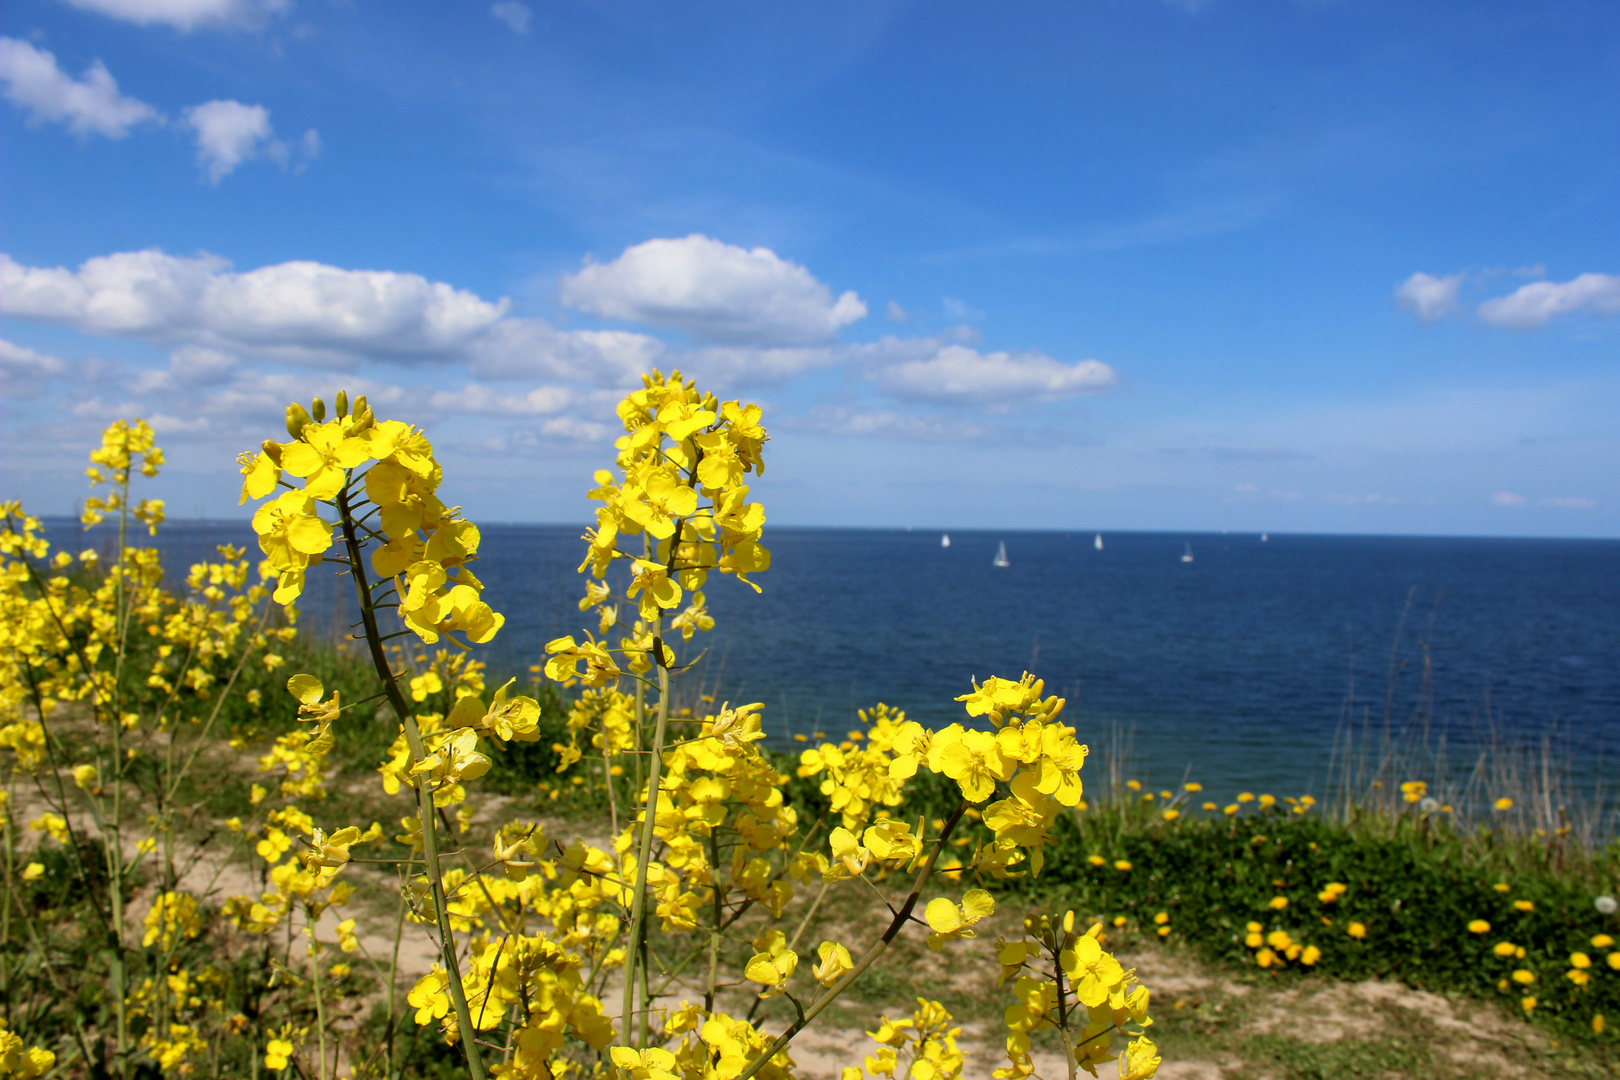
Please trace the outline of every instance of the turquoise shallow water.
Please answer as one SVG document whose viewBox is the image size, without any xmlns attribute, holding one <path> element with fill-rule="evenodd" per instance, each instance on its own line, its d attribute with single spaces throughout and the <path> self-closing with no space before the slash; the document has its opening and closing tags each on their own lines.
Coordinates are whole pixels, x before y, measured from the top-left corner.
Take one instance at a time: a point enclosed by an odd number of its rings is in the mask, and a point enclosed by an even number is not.
<svg viewBox="0 0 1620 1080">
<path fill-rule="evenodd" d="M 732 701 L 763 700 L 772 737 L 847 727 L 855 708 L 882 699 L 933 725 L 956 719 L 970 678 L 1034 670 L 1070 699 L 1070 721 L 1095 745 L 1117 724 L 1133 730 L 1138 774 L 1156 784 L 1175 783 L 1187 767 L 1215 793 L 1253 786 L 1283 793 L 1322 788 L 1334 733 L 1346 718 L 1404 721 L 1427 716 L 1460 758 L 1465 745 L 1489 735 L 1527 745 L 1552 735 L 1588 782 L 1620 757 L 1620 541 L 1321 536 L 1107 533 L 1099 552 L 1092 533 L 954 532 L 948 549 L 934 532 L 781 528 L 766 534 L 775 559 L 760 595 L 718 575 L 707 592 L 716 618 L 705 675 Z M 497 670 L 533 663 L 549 637 L 580 630 L 579 526 L 486 526 L 479 573 L 508 624 L 486 653 Z M 174 572 L 226 541 L 252 544 L 252 534 L 240 523 L 175 522 L 159 538 Z M 309 626 L 340 633 L 347 599 L 331 580 L 310 590 Z M 75 546 L 96 542 L 59 521 L 52 531 Z M 1004 541 L 1011 565 L 994 568 L 991 557 Z"/>
</svg>

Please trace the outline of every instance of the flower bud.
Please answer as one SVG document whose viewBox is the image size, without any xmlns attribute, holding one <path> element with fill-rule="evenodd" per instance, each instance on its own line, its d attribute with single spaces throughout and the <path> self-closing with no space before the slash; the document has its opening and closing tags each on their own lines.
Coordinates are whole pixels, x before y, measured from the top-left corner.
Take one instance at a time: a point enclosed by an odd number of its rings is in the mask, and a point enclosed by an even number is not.
<svg viewBox="0 0 1620 1080">
<path fill-rule="evenodd" d="M 350 435 L 358 435 L 371 427 L 375 421 L 373 413 L 367 408 L 357 408 L 354 413 L 354 421 L 350 431 Z M 363 402 L 363 397 L 358 401 Z"/>
<path fill-rule="evenodd" d="M 318 423 L 324 421 L 326 413 L 326 407 L 323 399 L 318 397 L 313 399 L 312 404 L 311 413 L 314 419 Z"/>
<path fill-rule="evenodd" d="M 335 405 L 334 410 L 336 418 L 342 418 L 348 416 L 348 400 L 346 391 L 339 390 L 335 398 Z"/>
<path fill-rule="evenodd" d="M 262 443 L 261 448 L 266 458 L 268 459 L 279 468 L 281 464 L 281 458 L 282 448 L 280 444 L 272 440 L 267 439 Z"/>
<path fill-rule="evenodd" d="M 289 434 L 295 439 L 299 437 L 304 427 L 313 422 L 308 412 L 299 404 L 295 402 L 289 405 L 286 410 L 286 427 Z"/>
<path fill-rule="evenodd" d="M 365 395 L 360 395 L 355 398 L 352 404 L 352 414 L 357 417 L 369 410 L 369 406 Z"/>
</svg>

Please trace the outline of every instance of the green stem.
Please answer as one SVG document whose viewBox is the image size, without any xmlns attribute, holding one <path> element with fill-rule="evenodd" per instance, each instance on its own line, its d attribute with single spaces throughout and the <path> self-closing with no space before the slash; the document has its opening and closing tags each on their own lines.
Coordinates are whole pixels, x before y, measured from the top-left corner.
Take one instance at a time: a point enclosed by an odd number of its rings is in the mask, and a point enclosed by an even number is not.
<svg viewBox="0 0 1620 1080">
<path fill-rule="evenodd" d="M 309 935 L 312 948 L 311 957 L 317 1016 L 319 1060 L 319 1080 L 327 1080 L 327 1061 L 326 1028 L 323 985 L 320 958 L 320 946 L 315 934 L 315 920 L 311 918 L 309 928 Z"/>
<path fill-rule="evenodd" d="M 658 667 L 659 697 L 653 741 L 648 760 L 648 779 L 639 838 L 636 874 L 631 913 L 631 934 L 626 952 L 626 975 L 621 1013 L 621 1041 L 624 1046 L 634 1046 L 631 1023 L 635 1000 L 636 969 L 642 950 L 646 917 L 646 882 L 651 855 L 661 774 L 663 745 L 666 734 L 669 709 L 669 670 L 660 663 Z M 662 661 L 661 618 L 653 621 L 655 658 Z"/>
<path fill-rule="evenodd" d="M 433 900 L 450 995 L 461 1033 L 461 1042 L 473 1080 L 484 1080 L 484 1071 L 461 978 L 454 937 L 444 893 L 430 778 L 425 773 L 416 777 L 416 790 L 426 869 Z M 389 665 L 378 626 L 362 557 L 362 551 L 346 489 L 339 493 L 337 503 L 370 656 L 394 712 L 400 718 L 414 762 L 427 757 L 420 730 Z"/>
<path fill-rule="evenodd" d="M 1064 991 L 1064 973 L 1061 966 L 1060 951 L 1065 931 L 1060 923 L 1056 931 L 1058 946 L 1052 950 L 1054 983 L 1056 987 L 1060 1031 L 1061 1030 L 1067 1066 L 1068 1080 L 1076 1080 L 1077 1072 L 1077 1058 L 1068 1020 L 1068 1011 Z"/>
<path fill-rule="evenodd" d="M 911 892 L 879 940 L 869 947 L 852 969 L 820 997 L 734 1080 L 749 1080 L 782 1050 L 832 1002 L 851 986 L 882 953 L 910 919 L 918 899 L 936 861 L 968 806 L 967 801 L 962 801 L 947 820 L 935 847 L 919 870 Z"/>
<path fill-rule="evenodd" d="M 119 628 L 115 659 L 111 716 L 112 811 L 108 820 L 110 836 L 106 851 L 110 882 L 110 972 L 115 1009 L 118 1070 L 121 1075 L 128 1077 L 128 1031 L 126 1006 L 127 982 L 124 964 L 123 889 L 123 866 L 121 844 L 122 779 L 125 764 L 121 740 L 122 722 L 122 676 L 127 640 L 127 587 L 128 568 L 125 561 L 128 514 L 128 477 L 126 472 L 121 489 L 117 560 L 115 625 Z"/>
</svg>

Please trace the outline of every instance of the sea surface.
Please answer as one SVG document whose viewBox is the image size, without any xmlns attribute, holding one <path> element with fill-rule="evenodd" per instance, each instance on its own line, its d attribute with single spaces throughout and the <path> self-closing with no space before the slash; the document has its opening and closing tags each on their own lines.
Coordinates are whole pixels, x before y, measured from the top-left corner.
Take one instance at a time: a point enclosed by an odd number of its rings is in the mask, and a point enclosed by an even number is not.
<svg viewBox="0 0 1620 1080">
<path fill-rule="evenodd" d="M 1156 786 L 1198 779 L 1218 798 L 1248 787 L 1282 794 L 1324 791 L 1336 733 L 1427 724 L 1432 746 L 1444 735 L 1454 761 L 1485 741 L 1535 747 L 1548 738 L 1584 784 L 1598 781 L 1620 757 L 1620 541 L 1288 535 L 1109 532 L 1098 550 L 1093 532 L 952 532 L 945 548 L 937 531 L 777 528 L 766 531 L 773 567 L 758 578 L 763 594 L 715 574 L 706 593 L 717 627 L 697 640 L 708 650 L 698 676 L 724 700 L 765 702 L 766 727 L 778 745 L 801 733 L 847 731 L 856 709 L 882 700 L 931 726 L 966 718 L 954 700 L 974 679 L 1033 671 L 1070 702 L 1066 717 L 1095 749 L 1128 742 L 1134 759 L 1126 771 Z M 482 654 L 494 671 L 517 673 L 540 660 L 545 641 L 596 623 L 578 610 L 582 545 L 579 526 L 485 525 L 478 572 L 507 625 Z M 241 522 L 170 522 L 157 541 L 175 578 L 221 543 L 257 544 Z M 352 585 L 334 575 L 313 585 L 304 604 L 306 626 L 318 633 L 341 635 L 353 613 Z M 75 549 L 108 542 L 103 529 L 87 537 L 69 521 L 54 521 L 51 536 Z M 1004 542 L 1009 566 L 991 565 Z"/>
</svg>

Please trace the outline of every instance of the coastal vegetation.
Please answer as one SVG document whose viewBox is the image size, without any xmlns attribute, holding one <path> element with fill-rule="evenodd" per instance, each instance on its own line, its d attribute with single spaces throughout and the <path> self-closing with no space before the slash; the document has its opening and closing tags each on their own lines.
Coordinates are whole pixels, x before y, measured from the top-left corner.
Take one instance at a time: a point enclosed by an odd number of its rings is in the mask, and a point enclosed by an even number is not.
<svg viewBox="0 0 1620 1080">
<path fill-rule="evenodd" d="M 1077 730 L 1035 674 L 984 680 L 962 696 L 962 721 L 929 731 L 889 704 L 861 710 L 848 731 L 767 749 L 757 704 L 716 701 L 693 677 L 712 618 L 702 592 L 713 574 L 757 584 L 770 568 L 763 508 L 748 498 L 768 441 L 757 406 L 723 401 L 656 371 L 619 406 L 625 432 L 590 495 L 602 505 L 583 548 L 582 630 L 549 642 L 528 670 L 493 674 L 477 656 L 505 622 L 474 570 L 480 540 L 422 432 L 345 397 L 288 407 L 286 441 L 269 440 L 240 462 L 261 552 L 226 547 L 177 578 L 138 537 L 163 526 L 164 506 L 131 490 L 165 463 L 145 423 L 115 423 L 92 456 L 86 523 L 116 522 L 116 551 L 51 549 L 38 519 L 8 502 L 0 535 L 0 764 L 4 769 L 4 911 L 0 913 L 0 1076 L 611 1077 L 737 1080 L 808 1075 L 795 1057 L 817 1024 L 861 1025 L 870 1035 L 836 1062 L 840 1079 L 963 1076 L 964 1024 L 1004 1051 L 999 1080 L 1117 1070 L 1123 1080 L 1151 1078 L 1162 1057 L 1157 1034 L 1188 1029 L 1136 976 L 1130 956 L 1150 954 L 1234 971 L 1257 985 L 1376 978 L 1497 1002 L 1604 1063 L 1620 1013 L 1618 861 L 1599 820 L 1523 768 L 1478 768 L 1458 782 L 1421 755 L 1346 753 L 1332 800 L 1233 791 L 1213 799 L 1194 780 L 1156 789 L 1129 778 L 1122 755 L 1087 753 L 1106 733 Z M 360 618 L 349 640 L 317 641 L 300 626 L 297 602 L 315 573 L 345 576 Z M 955 954 L 959 976 L 923 979 L 932 955 Z"/>
</svg>

